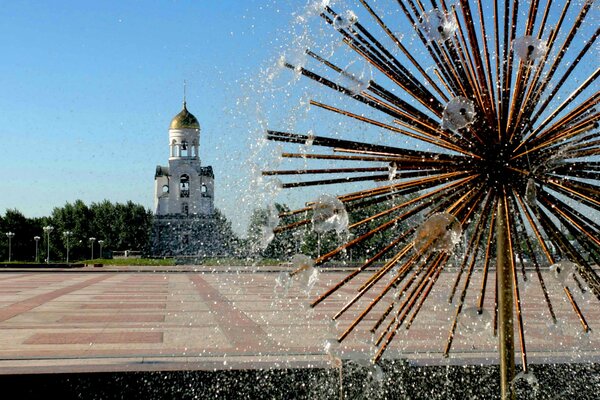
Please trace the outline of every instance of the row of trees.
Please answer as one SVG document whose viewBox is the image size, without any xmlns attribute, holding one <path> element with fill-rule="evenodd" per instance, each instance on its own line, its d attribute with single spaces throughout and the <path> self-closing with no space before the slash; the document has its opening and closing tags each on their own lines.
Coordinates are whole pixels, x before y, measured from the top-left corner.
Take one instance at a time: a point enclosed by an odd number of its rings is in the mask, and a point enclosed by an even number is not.
<svg viewBox="0 0 600 400">
<path fill-rule="evenodd" d="M 103 250 L 138 250 L 147 253 L 153 216 L 149 210 L 140 205 L 129 202 L 124 204 L 105 201 L 86 205 L 81 199 L 54 209 L 49 217 L 27 218 L 17 210 L 7 210 L 4 216 L 0 215 L 0 260 L 8 260 L 8 239 L 5 233 L 10 232 L 14 233 L 11 245 L 11 260 L 34 261 L 36 257 L 36 236 L 40 238 L 38 245 L 39 260 L 46 260 L 49 243 L 50 260 L 65 260 L 68 240 L 70 260 L 82 260 L 91 258 L 91 244 L 88 239 L 92 237 L 98 240 L 103 240 Z M 53 229 L 48 236 L 42 229 L 46 226 L 52 226 Z M 95 256 L 100 256 L 97 246 Z M 71 236 L 66 236 L 64 232 L 71 232 Z"/>
<path fill-rule="evenodd" d="M 95 245 L 94 256 L 100 258 L 98 240 L 103 240 L 104 257 L 111 251 L 134 250 L 149 254 L 150 240 L 153 218 L 151 211 L 133 202 L 122 203 L 100 202 L 86 205 L 81 199 L 54 209 L 49 217 L 28 218 L 16 210 L 7 210 L 4 216 L 0 215 L 0 260 L 8 260 L 8 238 L 4 233 L 13 232 L 11 251 L 13 260 L 32 261 L 36 260 L 36 236 L 40 238 L 38 245 L 39 260 L 43 262 L 47 258 L 48 240 L 51 261 L 65 260 L 68 242 L 70 261 L 89 259 L 91 255 L 91 246 Z M 350 238 L 348 231 L 340 234 L 329 232 L 318 235 L 312 228 L 310 221 L 299 228 L 278 233 L 266 247 L 260 245 L 269 233 L 269 220 L 273 215 L 290 211 L 286 204 L 276 204 L 274 209 L 255 209 L 251 217 L 246 238 L 240 238 L 232 231 L 230 223 L 224 215 L 217 210 L 218 224 L 226 234 L 220 235 L 233 255 L 287 260 L 298 252 L 314 257 L 331 251 Z M 388 245 L 395 235 L 396 229 L 391 229 L 377 234 L 355 246 L 344 258 L 364 258 L 374 254 Z M 348 209 L 350 225 L 392 207 L 392 200 Z M 362 225 L 352 231 L 353 237 L 360 236 L 391 218 L 391 214 Z M 286 217 L 278 223 L 282 225 L 309 219 L 311 214 L 303 213 Z M 48 235 L 42 230 L 46 226 L 53 226 L 52 232 Z M 92 243 L 88 240 L 93 237 L 97 240 Z M 72 232 L 66 237 L 64 232 Z"/>
</svg>

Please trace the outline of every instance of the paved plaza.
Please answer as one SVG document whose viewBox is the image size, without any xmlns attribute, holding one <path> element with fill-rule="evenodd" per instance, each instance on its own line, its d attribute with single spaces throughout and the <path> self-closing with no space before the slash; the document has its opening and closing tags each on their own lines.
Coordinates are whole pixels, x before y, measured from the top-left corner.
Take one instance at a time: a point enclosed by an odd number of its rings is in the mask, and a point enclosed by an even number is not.
<svg viewBox="0 0 600 400">
<path fill-rule="evenodd" d="M 197 369 L 313 367 L 325 366 L 335 362 L 335 357 L 367 359 L 373 347 L 369 330 L 379 314 L 392 300 L 392 292 L 338 348 L 334 340 L 364 308 L 374 295 L 361 300 L 334 324 L 330 318 L 351 298 L 368 275 L 360 276 L 329 299 L 312 310 L 308 303 L 330 285 L 339 281 L 347 272 L 340 270 L 323 270 L 312 292 L 308 294 L 298 281 L 286 292 L 275 283 L 281 269 L 276 267 L 238 267 L 211 269 L 189 266 L 164 268 L 152 267 L 106 267 L 88 267 L 66 270 L 1 270 L 0 275 L 0 374 L 59 372 L 130 371 Z M 600 309 L 597 298 L 574 287 L 572 292 L 591 329 L 591 333 L 582 333 L 581 325 L 558 282 L 546 275 L 546 281 L 559 324 L 552 325 L 537 279 L 521 288 L 528 360 L 532 363 L 568 362 L 600 362 Z M 417 364 L 492 364 L 497 362 L 496 341 L 491 328 L 469 329 L 459 324 L 449 359 L 442 356 L 455 309 L 446 299 L 457 273 L 450 271 L 443 273 L 410 330 L 401 328 L 387 353 L 388 357 L 403 358 Z M 465 306 L 473 306 L 479 295 L 480 275 L 475 275 Z M 486 298 L 486 308 L 492 311 L 493 289 Z M 325 343 L 333 343 L 328 353 Z"/>
</svg>

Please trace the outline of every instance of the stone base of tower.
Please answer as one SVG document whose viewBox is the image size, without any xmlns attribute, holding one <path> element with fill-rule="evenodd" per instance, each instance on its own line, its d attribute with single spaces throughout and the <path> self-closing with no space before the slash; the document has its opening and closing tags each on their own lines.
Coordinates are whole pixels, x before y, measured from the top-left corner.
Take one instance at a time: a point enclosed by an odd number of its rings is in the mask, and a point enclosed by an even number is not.
<svg viewBox="0 0 600 400">
<path fill-rule="evenodd" d="M 231 242 L 231 238 L 223 231 L 221 220 L 209 215 L 195 215 L 191 216 L 169 215 L 160 216 L 156 215 L 154 221 L 151 236 L 151 253 L 153 257 L 176 257 L 188 259 L 190 263 L 198 262 L 207 257 L 228 257 L 234 255 L 236 244 Z"/>
</svg>

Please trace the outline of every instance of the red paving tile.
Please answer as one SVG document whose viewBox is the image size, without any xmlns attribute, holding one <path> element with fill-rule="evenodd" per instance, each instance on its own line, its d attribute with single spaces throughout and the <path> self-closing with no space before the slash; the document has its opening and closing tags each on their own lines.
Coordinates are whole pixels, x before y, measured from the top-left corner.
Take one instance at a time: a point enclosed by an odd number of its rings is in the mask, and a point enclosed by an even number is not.
<svg viewBox="0 0 600 400">
<path fill-rule="evenodd" d="M 165 309 L 167 304 L 161 303 L 149 303 L 129 302 L 124 303 L 103 303 L 81 304 L 79 308 L 86 309 Z"/>
<path fill-rule="evenodd" d="M 110 278 L 110 274 L 103 276 L 96 276 L 83 282 L 74 284 L 66 287 L 38 295 L 25 300 L 22 300 L 2 308 L 0 308 L 0 321 L 4 321 L 13 317 L 31 310 L 45 303 L 65 295 L 76 291 L 95 283 L 98 283 L 106 279 Z"/>
<path fill-rule="evenodd" d="M 61 344 L 88 344 L 92 343 L 97 344 L 116 344 L 155 343 L 161 343 L 163 340 L 163 334 L 160 332 L 99 332 L 83 333 L 61 332 L 59 333 L 40 333 L 36 334 L 24 341 L 24 344 L 36 345 L 45 344 L 50 344 L 54 345 Z"/>
<path fill-rule="evenodd" d="M 168 298 L 163 295 L 141 295 L 133 293 L 129 295 L 101 295 L 93 296 L 93 300 L 109 300 L 113 301 L 126 300 L 134 301 L 147 300 L 155 300 L 153 301 L 161 300 L 165 300 Z"/>
<path fill-rule="evenodd" d="M 74 315 L 64 316 L 58 320 L 58 323 L 131 323 L 154 322 L 165 322 L 165 315 L 132 314 L 102 315 L 93 315 Z"/>
<path fill-rule="evenodd" d="M 200 357 L 212 366 L 217 360 L 233 357 L 253 363 L 267 355 L 284 362 L 298 355 L 330 359 L 323 349 L 324 340 L 338 337 L 371 301 L 373 294 L 366 295 L 333 325 L 330 318 L 353 296 L 364 279 L 349 283 L 342 291 L 313 309 L 307 306 L 310 301 L 344 276 L 342 272 L 323 272 L 315 291 L 309 296 L 295 285 L 284 295 L 273 292 L 277 272 L 232 270 L 216 273 L 166 272 L 132 273 L 124 271 L 8 273 L 11 279 L 0 279 L 3 306 L 0 310 L 0 362 L 0 373 L 10 373 L 12 360 L 24 360 L 33 368 L 50 368 L 69 359 L 76 367 L 102 360 L 101 365 L 110 365 L 112 359 L 126 358 L 135 364 L 147 358 L 158 357 L 167 361 L 173 357 Z M 548 284 L 554 308 L 561 322 L 556 328 L 550 323 L 541 290 L 535 284 L 521 291 L 528 352 L 534 362 L 558 360 L 600 361 L 600 308 L 595 298 L 574 291 L 574 295 L 592 328 L 592 334 L 582 335 L 579 323 L 559 286 L 549 280 Z M 455 279 L 456 273 L 444 273 L 409 331 L 401 328 L 390 348 L 390 356 L 423 360 L 427 363 L 446 363 L 495 362 L 496 339 L 491 334 L 491 328 L 483 332 L 467 333 L 457 329 L 450 359 L 441 358 L 456 304 L 448 305 L 447 295 Z M 368 330 L 377 318 L 370 313 L 340 347 L 347 354 L 360 354 L 368 358 L 372 338 Z M 37 294 L 23 299 L 27 292 L 11 293 L 17 282 L 24 287 L 35 289 Z M 393 300 L 391 292 L 373 313 L 383 310 Z M 465 297 L 469 304 L 476 302 L 478 294 L 476 288 Z M 126 368 L 120 359 L 111 368 Z M 492 296 L 487 296 L 485 305 L 490 309 Z"/>
<path fill-rule="evenodd" d="M 273 347 L 277 347 L 268 337 L 265 331 L 242 311 L 235 307 L 223 296 L 218 291 L 205 281 L 201 275 L 193 274 L 195 275 L 189 275 L 189 279 L 193 282 L 201 299 L 205 301 L 209 306 L 210 310 L 217 320 L 220 328 L 228 339 L 236 348 L 247 349 L 260 348 L 266 344 L 268 344 Z"/>
</svg>

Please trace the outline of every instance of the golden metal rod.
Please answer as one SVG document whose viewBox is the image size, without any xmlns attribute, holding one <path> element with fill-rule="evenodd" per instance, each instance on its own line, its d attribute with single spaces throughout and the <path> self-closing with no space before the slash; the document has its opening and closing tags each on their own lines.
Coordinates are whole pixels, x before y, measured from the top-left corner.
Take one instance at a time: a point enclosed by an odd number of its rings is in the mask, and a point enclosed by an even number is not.
<svg viewBox="0 0 600 400">
<path fill-rule="evenodd" d="M 537 224 L 533 220 L 533 218 L 529 210 L 525 205 L 519 194 L 515 192 L 515 196 L 524 212 L 525 215 L 529 223 L 529 225 L 532 229 L 541 248 L 547 259 L 550 264 L 554 264 L 554 258 L 545 242 Z"/>
<path fill-rule="evenodd" d="M 560 188 L 569 193 L 574 197 L 578 197 L 583 200 L 584 200 L 593 204 L 597 207 L 600 207 L 600 191 L 592 189 L 590 190 L 582 185 L 585 185 L 582 183 L 577 184 L 573 183 L 569 183 L 563 180 L 560 182 L 554 179 L 548 178 L 544 180 L 547 184 L 550 184 L 556 187 Z M 585 192 L 589 192 L 588 195 L 581 192 L 582 190 Z"/>
<path fill-rule="evenodd" d="M 360 115 L 318 102 L 311 100 L 310 104 L 357 120 L 397 133 L 419 140 L 429 143 L 437 145 L 441 147 L 474 157 L 480 158 L 476 155 L 452 144 L 430 133 L 427 133 L 423 130 L 419 131 L 426 136 L 424 136 L 402 129 L 394 127 L 376 120 L 370 119 Z M 426 127 L 423 122 L 416 119 L 413 119 L 416 125 Z"/>
<path fill-rule="evenodd" d="M 532 33 L 537 14 L 539 0 L 533 0 L 530 5 L 529 14 L 528 13 L 527 23 L 525 31 L 525 36 L 530 36 Z"/>
<path fill-rule="evenodd" d="M 429 294 L 432 289 L 437 281 L 449 256 L 448 254 L 444 254 L 442 258 L 438 264 L 439 268 L 437 268 L 435 273 L 431 279 L 428 279 L 427 288 L 421 297 L 421 299 L 418 304 L 409 320 L 406 325 L 406 330 L 410 329 L 411 326 L 419 312 L 422 306 L 428 297 Z"/>
<path fill-rule="evenodd" d="M 545 76 L 543 82 L 538 87 L 534 99 L 536 101 L 541 97 L 547 86 L 550 82 L 554 74 L 561 62 L 569 47 L 584 19 L 594 2 L 593 0 L 586 0 L 582 5 L 582 7 L 573 24 L 554 60 L 548 72 Z M 565 4 L 564 10 L 560 20 L 556 27 L 554 36 L 552 37 L 552 41 L 548 47 L 548 53 L 550 51 L 557 33 L 560 29 L 563 20 L 570 1 L 568 0 Z"/>
<path fill-rule="evenodd" d="M 538 279 L 544 295 L 546 303 L 548 307 L 551 316 L 554 323 L 556 323 L 556 316 L 554 312 L 544 280 L 542 276 L 540 266 L 538 262 L 532 245 L 529 236 L 525 234 L 525 241 L 532 258 Z M 525 206 L 520 198 L 513 188 L 513 195 L 517 202 L 518 203 L 517 208 L 521 208 L 526 215 L 528 212 L 525 208 Z M 522 226 L 524 225 L 524 221 L 522 216 L 520 212 L 517 212 L 516 214 Z M 527 218 L 530 225 L 532 222 Z"/>
<path fill-rule="evenodd" d="M 339 197 L 342 202 L 346 202 L 355 200 L 374 195 L 397 192 L 403 189 L 414 187 L 422 187 L 429 183 L 433 184 L 434 183 L 440 184 L 453 179 L 458 179 L 462 176 L 467 175 L 468 171 L 459 171 L 457 172 L 452 172 L 438 175 L 428 178 L 420 178 L 415 180 L 383 186 L 373 189 L 369 189 L 357 192 L 350 193 Z"/>
<path fill-rule="evenodd" d="M 600 155 L 600 148 L 595 148 L 593 149 L 581 151 L 569 152 L 565 155 L 571 158 L 578 158 L 590 156 Z"/>
<path fill-rule="evenodd" d="M 319 265 L 328 260 L 340 252 L 372 236 L 381 231 L 386 230 L 394 226 L 399 222 L 426 207 L 430 204 L 425 202 L 418 205 L 413 209 L 395 218 L 348 242 L 342 245 L 328 253 L 320 257 L 315 260 L 315 265 Z"/>
<path fill-rule="evenodd" d="M 397 254 L 384 265 L 384 267 L 379 270 L 374 272 L 357 290 L 360 292 L 362 292 L 372 287 L 376 283 L 385 275 L 399 262 L 401 258 L 405 256 L 409 250 L 413 247 L 412 243 L 406 246 L 402 251 Z M 403 268 L 409 263 L 413 261 L 413 259 L 409 259 L 409 260 L 402 268 Z"/>
<path fill-rule="evenodd" d="M 485 67 L 483 73 L 486 77 L 486 82 L 488 86 L 487 91 L 489 98 L 490 113 L 493 117 L 492 120 L 497 119 L 498 117 L 496 107 L 496 103 L 495 92 L 493 89 L 493 84 L 494 80 L 492 74 L 492 70 L 489 53 L 487 42 L 487 35 L 485 27 L 482 4 L 482 1 L 477 1 L 480 24 L 482 41 L 483 45 L 483 51 L 485 62 Z"/>
<path fill-rule="evenodd" d="M 453 93 L 453 90 L 450 88 L 441 75 L 440 71 L 436 68 L 433 69 L 434 73 L 438 79 L 449 93 Z"/>
<path fill-rule="evenodd" d="M 487 119 L 487 123 L 491 124 L 493 120 L 493 113 L 491 112 L 493 109 L 493 100 L 489 92 L 489 86 L 488 77 L 485 72 L 475 28 L 473 22 L 473 18 L 468 0 L 461 0 L 460 2 L 462 11 L 467 29 L 470 44 L 475 65 L 475 70 L 477 74 L 477 84 L 475 87 L 480 95 L 482 109 Z M 487 56 L 486 36 L 484 35 L 482 39 L 484 43 L 484 52 Z M 485 32 L 483 20 L 480 20 L 481 24 L 484 34 Z M 465 52 L 470 60 L 470 53 L 467 49 Z M 462 28 L 460 31 L 462 38 Z M 474 69 L 471 65 L 469 69 Z M 479 5 L 481 8 L 481 4 L 479 1 Z"/>
<path fill-rule="evenodd" d="M 516 132 L 516 120 L 518 120 L 522 114 L 523 109 L 522 105 L 523 93 L 522 87 L 525 85 L 529 78 L 529 76 L 533 62 L 532 60 L 525 61 L 521 60 L 517 71 L 517 75 L 513 91 L 512 101 L 509 110 L 507 129 L 509 133 L 508 137 L 508 141 L 511 142 Z"/>
<path fill-rule="evenodd" d="M 395 81 L 399 80 L 398 84 L 402 87 L 415 98 L 430 99 L 431 103 L 425 106 L 428 108 L 432 107 L 441 111 L 441 104 L 420 80 L 414 76 L 410 70 L 397 60 L 395 56 L 388 51 L 372 34 L 359 23 L 357 23 L 352 27 L 357 29 L 350 35 L 344 35 L 346 40 L 356 44 L 361 51 L 364 47 L 366 49 L 361 52 L 368 53 L 362 56 L 366 59 L 370 58 L 378 62 L 376 67 L 386 67 L 382 72 Z M 358 45 L 359 41 L 363 45 Z M 356 31 L 360 31 L 361 35 Z"/>
<path fill-rule="evenodd" d="M 273 231 L 274 233 L 278 233 L 297 228 L 298 227 L 309 224 L 312 221 L 309 219 L 304 219 L 306 220 L 302 220 L 291 223 L 287 225 L 281 226 L 276 227 Z"/>
<path fill-rule="evenodd" d="M 495 203 L 495 199 L 492 199 L 492 196 L 488 196 L 486 202 L 480 215 L 470 242 L 466 250 L 461 267 L 453 288 L 452 293 L 449 299 L 449 303 L 451 303 L 455 291 L 460 279 L 460 274 L 469 259 L 471 260 L 456 310 L 453 322 L 449 334 L 444 352 L 444 356 L 447 357 L 449 353 L 453 340 L 458 321 L 470 283 L 472 275 L 480 247 L 480 241 L 485 230 L 484 225 L 487 220 L 492 203 Z"/>
<path fill-rule="evenodd" d="M 489 232 L 487 240 L 486 250 L 482 280 L 480 294 L 478 304 L 478 312 L 481 313 L 483 308 L 485 297 L 485 292 L 487 285 L 488 274 L 489 268 L 492 256 L 492 251 L 491 247 L 494 234 L 495 219 L 496 217 L 495 213 L 491 213 L 489 224 Z M 497 198 L 495 198 L 491 209 L 497 209 Z"/>
<path fill-rule="evenodd" d="M 497 139 L 497 143 L 501 142 L 502 136 L 502 124 L 501 120 L 503 115 L 503 104 L 502 100 L 501 79 L 500 64 L 501 66 L 500 50 L 499 27 L 499 20 L 498 1 L 494 1 L 494 35 L 495 39 L 496 69 L 496 80 L 495 78 L 496 86 L 496 100 L 497 104 L 496 108 L 497 116 L 497 126 L 496 126 L 498 138 Z"/>
<path fill-rule="evenodd" d="M 592 118 L 592 121 L 585 120 L 573 127 L 566 129 L 561 132 L 558 132 L 544 142 L 528 149 L 514 156 L 515 159 L 534 152 L 541 149 L 546 149 L 551 146 L 560 142 L 563 142 L 570 138 L 592 130 L 597 126 L 596 120 L 600 119 L 600 113 Z M 541 138 L 539 135 L 537 138 L 531 141 L 531 146 Z"/>
<path fill-rule="evenodd" d="M 600 249 L 600 239 L 597 233 L 589 232 L 582 224 L 575 220 L 572 214 L 568 213 L 568 211 L 563 209 L 564 203 L 560 204 L 561 203 L 547 201 L 546 204 L 550 204 L 555 212 L 562 216 L 563 218 L 574 226 L 581 232 L 590 240 L 596 244 Z"/>
<path fill-rule="evenodd" d="M 458 91 L 458 90 L 451 80 L 446 69 L 446 65 L 442 63 L 442 62 L 439 56 L 440 50 L 438 46 L 434 43 L 429 43 L 423 34 L 420 29 L 415 29 L 418 36 L 439 69 L 445 76 L 445 78 L 452 87 L 453 85 L 453 90 L 449 90 L 450 94 Z M 409 21 L 411 26 L 416 26 L 417 22 L 410 14 L 410 13 L 404 4 L 404 2 L 397 2 L 403 11 Z M 444 81 L 442 78 L 442 82 Z"/>
<path fill-rule="evenodd" d="M 498 336 L 498 311 L 499 313 L 498 304 L 498 269 L 496 268 L 495 276 L 494 293 L 494 304 L 493 325 L 493 336 L 496 337 Z"/>
<path fill-rule="evenodd" d="M 335 155 L 317 154 L 295 153 L 282 153 L 281 156 L 283 158 L 293 158 L 312 159 L 335 160 L 361 161 L 380 162 L 395 162 L 403 160 L 399 157 L 373 157 L 351 156 Z"/>
<path fill-rule="evenodd" d="M 463 97 L 468 97 L 469 95 L 463 84 L 462 80 L 461 80 L 457 70 L 455 69 L 454 64 L 448 55 L 446 51 L 442 51 L 441 53 L 443 57 L 443 65 L 445 65 L 449 71 L 454 80 L 458 84 L 458 88 L 460 91 L 460 95 L 465 96 Z"/>
<path fill-rule="evenodd" d="M 561 131 L 565 126 L 570 127 L 574 121 L 583 118 L 587 115 L 588 120 L 592 120 L 599 114 L 596 112 L 592 114 L 595 106 L 600 103 L 600 93 L 596 92 L 578 106 L 565 115 L 563 116 L 544 131 L 534 131 L 528 136 L 526 144 L 528 145 L 533 142 L 538 142 L 547 136 L 549 136 Z"/>
<path fill-rule="evenodd" d="M 437 263 L 435 263 L 428 267 L 426 274 L 425 272 L 418 283 L 404 300 L 398 309 L 394 318 L 389 323 L 384 331 L 380 335 L 375 343 L 377 347 L 385 335 L 389 331 L 395 320 L 399 323 L 398 327 L 401 326 L 408 312 L 412 307 L 416 300 L 415 295 L 423 282 L 431 273 L 434 270 Z M 388 313 L 392 310 L 395 303 L 400 300 L 402 296 L 416 280 L 417 276 L 421 273 L 434 254 L 430 254 L 427 259 L 422 262 L 418 269 L 416 269 L 411 277 L 404 285 L 398 293 L 397 298 L 394 298 L 385 313 L 380 318 L 370 332 L 374 332 L 379 324 L 383 322 Z"/>
<path fill-rule="evenodd" d="M 398 238 L 394 240 L 383 249 L 374 256 L 368 260 L 362 265 L 335 285 L 330 288 L 323 294 L 311 303 L 311 307 L 314 307 L 324 300 L 363 271 L 370 266 L 379 259 L 390 250 L 401 242 L 405 237 L 409 235 L 413 230 L 409 230 L 404 233 Z"/>
<path fill-rule="evenodd" d="M 375 363 L 381 358 L 387 347 L 397 332 L 403 321 L 407 315 L 405 312 L 401 320 L 395 319 L 396 323 L 393 330 L 389 332 L 386 342 L 381 346 L 379 350 L 374 357 L 373 362 Z M 443 269 L 443 266 L 448 257 L 445 253 L 438 255 L 438 259 L 434 265 L 434 269 L 436 265 L 441 265 L 439 270 Z M 377 346 L 382 341 L 383 335 L 377 340 Z M 390 321 L 393 325 L 394 320 Z M 386 330 L 387 331 L 389 330 L 389 326 Z M 411 306 L 414 305 L 414 301 Z M 426 292 L 429 293 L 429 291 Z"/>
<path fill-rule="evenodd" d="M 417 197 L 409 200 L 401 204 L 379 213 L 366 218 L 353 224 L 349 225 L 349 229 L 355 228 L 363 224 L 391 213 L 414 203 L 416 203 L 433 196 L 443 191 L 447 191 L 456 186 L 460 186 L 470 181 L 476 177 L 472 176 L 471 177 L 467 177 L 451 183 L 447 185 L 434 190 Z"/>
<path fill-rule="evenodd" d="M 448 101 L 449 99 L 446 95 L 435 83 L 432 79 L 415 59 L 412 55 L 405 47 L 376 13 L 372 9 L 366 2 L 365 0 L 359 0 L 367 10 L 380 26 L 390 38 L 399 48 L 402 52 L 409 60 L 427 81 L 436 91 L 444 101 Z"/>
<path fill-rule="evenodd" d="M 471 256 L 478 254 L 479 248 L 478 244 L 483 231 L 483 225 L 486 221 L 487 216 L 491 205 L 492 197 L 488 196 L 479 217 L 475 228 L 475 232 L 472 236 L 468 244 L 462 261 L 454 283 L 448 298 L 448 303 L 452 303 L 456 290 L 459 284 L 466 265 Z M 475 206 L 469 207 L 469 212 L 463 219 L 463 224 L 467 221 L 471 214 L 475 210 Z M 470 273 L 466 278 L 470 280 Z M 479 197 L 483 196 L 480 192 Z"/>
<path fill-rule="evenodd" d="M 397 164 L 401 163 L 403 167 L 415 169 L 423 169 L 424 167 L 433 168 L 456 168 L 457 164 L 468 164 L 469 158 L 458 155 L 450 155 L 442 153 L 436 153 L 432 152 L 431 155 L 432 159 L 425 160 L 421 157 L 415 156 L 403 156 L 392 162 Z M 337 147 L 332 149 L 334 152 L 360 154 L 378 156 L 394 156 L 393 153 L 359 149 L 341 148 Z"/>
<path fill-rule="evenodd" d="M 576 89 L 570 94 L 562 104 L 555 108 L 554 108 L 552 113 L 531 133 L 530 137 L 533 137 L 539 132 L 551 121 L 563 111 L 570 103 L 576 99 L 579 94 L 583 93 L 586 88 L 593 83 L 600 75 L 600 67 L 595 70 L 595 72 L 588 78 Z M 554 126 L 557 126 L 556 122 Z"/>
<path fill-rule="evenodd" d="M 522 368 L 524 373 L 528 373 L 527 357 L 524 334 L 522 314 L 516 269 L 512 233 L 512 219 L 509 212 L 508 203 L 506 203 L 506 212 L 507 210 L 506 218 L 509 252 L 509 260 L 511 268 L 514 303 L 518 325 L 519 340 L 521 349 Z M 514 361 L 514 354 L 513 356 L 513 363 Z"/>
<path fill-rule="evenodd" d="M 412 263 L 417 258 L 413 256 L 410 260 L 412 260 L 411 263 L 405 263 L 404 265 L 396 275 L 372 302 L 361 313 L 342 334 L 338 339 L 338 343 L 339 342 L 343 341 L 352 331 L 358 324 L 374 307 L 389 291 L 391 288 L 395 287 L 396 283 L 407 273 Z"/>
<path fill-rule="evenodd" d="M 500 366 L 500 378 L 501 396 L 502 400 L 516 398 L 515 394 L 511 387 L 511 382 L 514 380 L 515 374 L 513 318 L 513 307 L 514 303 L 513 294 L 513 280 L 510 256 L 510 249 L 508 227 L 508 213 L 506 201 L 506 193 L 503 193 L 497 207 L 496 230 L 497 252 L 498 300 L 498 318 L 499 340 Z"/>
<path fill-rule="evenodd" d="M 526 114 L 531 121 L 536 121 L 541 113 L 546 109 L 548 105 L 555 97 L 558 91 L 566 81 L 575 68 L 583 58 L 587 52 L 594 44 L 600 33 L 600 27 L 588 41 L 566 70 L 557 84 L 553 87 L 552 91 L 549 95 L 545 96 L 546 98 L 541 105 L 536 105 L 538 111 L 531 118 L 530 113 Z M 528 110 L 532 108 L 527 102 L 528 98 L 526 98 L 517 119 L 516 126 L 520 124 L 522 115 L 524 115 L 524 110 Z M 527 94 L 531 93 L 529 90 Z"/>
<path fill-rule="evenodd" d="M 548 0 L 545 7 L 544 14 L 541 21 L 537 36 L 538 39 L 541 39 L 549 13 L 552 4 L 552 0 Z"/>
<path fill-rule="evenodd" d="M 516 132 L 516 129 L 519 125 L 521 117 L 523 114 L 523 104 L 524 92 L 521 87 L 528 82 L 530 76 L 533 60 L 528 60 L 525 62 L 521 59 L 519 66 L 515 84 L 513 100 L 510 110 L 508 121 L 509 141 L 511 141 Z M 533 0 L 530 5 L 525 32 L 525 36 L 530 36 L 532 32 L 538 6 L 538 0 Z M 540 70 L 541 68 L 542 64 L 540 64 Z"/>
<path fill-rule="evenodd" d="M 344 39 L 344 43 L 345 43 L 353 50 L 360 55 L 366 60 L 373 66 L 395 83 L 430 111 L 439 117 L 441 114 L 439 110 L 434 107 L 434 103 L 428 102 L 426 98 L 423 97 L 421 93 L 418 94 L 410 88 L 407 84 L 403 82 L 394 75 L 385 69 L 378 60 L 374 60 L 371 56 L 357 46 L 348 39 Z"/>
<path fill-rule="evenodd" d="M 571 293 L 571 292 L 567 286 L 564 286 L 564 291 L 568 299 L 574 310 L 578 316 L 583 328 L 585 332 L 589 332 L 589 326 L 581 311 L 579 307 L 575 301 Z"/>
<path fill-rule="evenodd" d="M 317 186 L 335 184 L 354 182 L 374 181 L 383 180 L 388 180 L 388 174 L 382 175 L 369 175 L 349 177 L 342 178 L 328 179 L 307 181 L 293 182 L 280 184 L 282 189 L 286 189 L 300 187 L 313 186 Z"/>
<path fill-rule="evenodd" d="M 320 169 L 308 169 L 286 170 L 269 170 L 263 171 L 260 173 L 264 176 L 285 175 L 321 174 L 345 173 L 368 172 L 381 172 L 389 170 L 387 167 L 369 167 L 367 168 L 342 168 Z"/>
<path fill-rule="evenodd" d="M 473 96 L 483 111 L 485 116 L 489 116 L 485 112 L 487 108 L 485 102 L 485 96 L 482 92 L 480 87 L 485 88 L 485 82 L 478 82 L 475 73 L 472 60 L 469 52 L 464 50 L 467 46 L 462 27 L 459 23 L 457 31 L 458 31 L 458 38 L 453 38 L 453 43 L 460 60 L 459 66 L 460 64 L 468 83 L 473 92 Z M 456 20 L 458 20 L 458 15 L 456 10 L 453 6 L 453 13 Z"/>
</svg>

